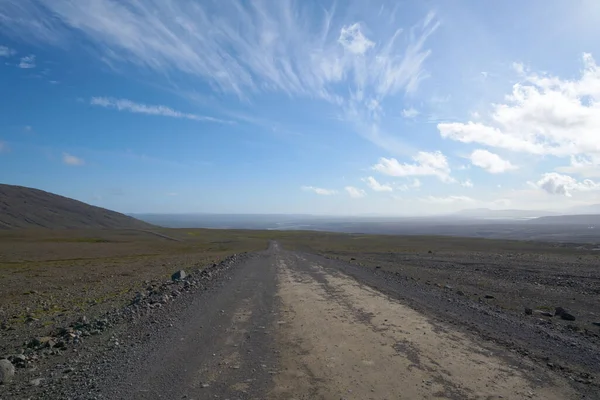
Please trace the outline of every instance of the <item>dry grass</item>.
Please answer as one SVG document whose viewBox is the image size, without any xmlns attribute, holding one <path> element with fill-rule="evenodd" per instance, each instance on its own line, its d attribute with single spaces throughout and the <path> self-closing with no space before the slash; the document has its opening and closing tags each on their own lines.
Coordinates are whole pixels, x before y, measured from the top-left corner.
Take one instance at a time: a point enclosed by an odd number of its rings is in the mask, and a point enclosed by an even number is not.
<svg viewBox="0 0 600 400">
<path fill-rule="evenodd" d="M 123 304 L 148 280 L 168 279 L 175 270 L 196 268 L 216 262 L 234 253 L 262 250 L 267 247 L 269 241 L 258 234 L 253 237 L 242 232 L 193 229 L 195 230 L 163 230 L 159 232 L 178 240 L 171 240 L 146 232 L 130 230 L 42 230 L 0 231 L 0 320 L 14 327 L 25 324 L 27 317 L 39 319 L 34 325 L 48 326 L 59 320 L 83 313 L 93 315 Z"/>
</svg>

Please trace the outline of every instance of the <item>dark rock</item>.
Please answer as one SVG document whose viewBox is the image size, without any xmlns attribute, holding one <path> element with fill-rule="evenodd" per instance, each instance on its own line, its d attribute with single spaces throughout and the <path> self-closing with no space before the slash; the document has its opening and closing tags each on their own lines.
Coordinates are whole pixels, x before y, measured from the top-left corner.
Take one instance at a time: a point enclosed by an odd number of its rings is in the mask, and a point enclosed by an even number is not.
<svg viewBox="0 0 600 400">
<path fill-rule="evenodd" d="M 567 312 L 562 312 L 564 313 L 560 314 L 561 319 L 569 321 L 574 321 L 577 319 L 573 315 Z"/>
<path fill-rule="evenodd" d="M 555 314 L 553 315 L 560 316 L 567 311 L 564 308 L 560 307 L 556 307 L 555 310 Z"/>
<path fill-rule="evenodd" d="M 456 294 L 460 296 L 464 296 L 465 294 L 463 291 L 459 290 L 458 291 L 457 289 Z"/>
<path fill-rule="evenodd" d="M 351 256 L 350 261 L 354 261 L 357 259 L 353 257 L 352 258 Z"/>
<path fill-rule="evenodd" d="M 186 278 L 187 275 L 185 271 L 184 270 L 180 270 L 172 274 L 171 279 L 174 281 L 182 280 Z"/>
<path fill-rule="evenodd" d="M 25 355 L 21 354 L 16 354 L 18 355 L 13 355 L 7 358 L 13 363 L 13 365 L 17 367 L 21 367 L 21 368 L 26 366 L 27 358 Z"/>
<path fill-rule="evenodd" d="M 0 384 L 4 384 L 10 382 L 13 378 L 15 373 L 15 369 L 13 365 L 10 361 L 6 359 L 2 359 L 1 361 L 0 359 Z"/>
<path fill-rule="evenodd" d="M 488 294 L 483 297 L 486 299 L 492 299 L 496 298 L 492 295 L 491 295 Z"/>
<path fill-rule="evenodd" d="M 592 322 L 593 325 L 600 327 L 600 322 Z"/>
<path fill-rule="evenodd" d="M 533 313 L 533 309 L 525 307 L 527 308 L 524 309 L 524 313 L 527 315 L 532 315 Z"/>
</svg>

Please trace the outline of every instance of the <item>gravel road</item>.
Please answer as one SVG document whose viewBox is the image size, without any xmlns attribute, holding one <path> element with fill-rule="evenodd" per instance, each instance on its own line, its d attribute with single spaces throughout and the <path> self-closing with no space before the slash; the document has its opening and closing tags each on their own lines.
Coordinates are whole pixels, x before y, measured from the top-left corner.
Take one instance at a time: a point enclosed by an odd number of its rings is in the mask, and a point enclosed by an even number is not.
<svg viewBox="0 0 600 400">
<path fill-rule="evenodd" d="M 524 355 L 510 339 L 511 329 L 527 331 L 528 327 L 513 325 L 501 316 L 474 308 L 467 312 L 465 307 L 442 299 L 434 299 L 386 276 L 319 256 L 282 250 L 276 242 L 267 251 L 243 257 L 202 290 L 185 296 L 135 324 L 123 325 L 112 333 L 121 346 L 94 353 L 92 344 L 75 369 L 83 372 L 76 378 L 64 378 L 60 392 L 50 385 L 39 390 L 40 398 L 115 399 L 333 399 L 561 399 L 600 398 L 595 382 L 578 383 L 569 374 L 538 358 Z M 572 359 L 588 371 L 592 381 L 599 371 L 585 365 L 597 365 L 598 350 L 586 347 L 571 346 Z M 547 348 L 548 338 L 533 331 L 514 335 L 535 355 L 537 349 Z"/>
</svg>

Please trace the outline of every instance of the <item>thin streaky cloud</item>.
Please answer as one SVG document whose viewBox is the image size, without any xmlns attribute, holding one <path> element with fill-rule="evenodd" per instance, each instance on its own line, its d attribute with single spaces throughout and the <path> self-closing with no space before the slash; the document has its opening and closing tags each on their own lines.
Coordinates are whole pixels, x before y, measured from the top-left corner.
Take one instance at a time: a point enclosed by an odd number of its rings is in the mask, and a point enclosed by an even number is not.
<svg viewBox="0 0 600 400">
<path fill-rule="evenodd" d="M 312 192 L 316 194 L 321 195 L 327 196 L 336 194 L 338 192 L 335 190 L 322 188 L 311 186 L 303 186 L 300 188 L 304 191 Z"/>
<path fill-rule="evenodd" d="M 319 4 L 290 0 L 255 2 L 220 2 L 218 8 L 210 2 L 194 2 L 171 0 L 122 1 L 98 0 L 91 3 L 66 0 L 4 0 L 7 6 L 0 30 L 12 36 L 67 47 L 80 40 L 76 36 L 83 36 L 92 43 L 97 59 L 115 69 L 131 64 L 163 74 L 182 73 L 179 78 L 188 85 L 197 78 L 207 83 L 219 95 L 232 94 L 245 101 L 250 101 L 260 93 L 278 93 L 293 97 L 319 99 L 338 107 L 340 117 L 351 124 L 357 133 L 381 148 L 400 154 L 409 150 L 401 140 L 381 128 L 380 118 L 386 113 L 381 106 L 388 97 L 415 93 L 423 80 L 429 77 L 424 62 L 432 55 L 426 43 L 440 25 L 435 13 L 429 12 L 411 25 L 399 28 L 394 19 L 368 23 L 351 18 L 344 8 L 335 6 L 325 9 Z M 377 15 L 378 8 L 371 9 L 358 2 L 354 5 L 364 7 L 364 21 Z"/>
<path fill-rule="evenodd" d="M 98 0 L 91 3 L 74 2 L 67 0 L 6 0 L 9 6 L 5 14 L 3 30 L 10 34 L 30 37 L 47 42 L 70 43 L 74 32 L 79 32 L 98 45 L 102 59 L 118 63 L 134 63 L 163 73 L 174 69 L 206 79 L 218 89 L 245 97 L 248 93 L 267 90 L 332 99 L 336 98 L 333 87 L 341 81 L 369 87 L 381 98 L 408 89 L 412 92 L 427 74 L 421 68 L 430 52 L 424 48 L 425 41 L 440 26 L 431 12 L 409 33 L 399 28 L 386 40 L 376 42 L 365 34 L 363 24 L 341 20 L 319 7 L 312 9 L 303 2 L 287 1 L 276 2 L 224 3 L 217 9 L 203 3 L 170 0 L 126 1 Z M 307 17 L 317 15 L 317 23 L 308 23 Z M 49 11 L 54 18 L 46 18 Z"/>
<path fill-rule="evenodd" d="M 136 103 L 130 100 L 124 99 L 119 99 L 104 97 L 93 97 L 90 101 L 91 105 L 115 109 L 119 111 L 127 111 L 127 112 L 170 117 L 175 118 L 180 118 L 198 121 L 225 123 L 233 123 L 230 121 L 222 120 L 217 118 L 189 113 L 184 113 L 163 105 L 148 105 L 141 103 Z"/>
</svg>

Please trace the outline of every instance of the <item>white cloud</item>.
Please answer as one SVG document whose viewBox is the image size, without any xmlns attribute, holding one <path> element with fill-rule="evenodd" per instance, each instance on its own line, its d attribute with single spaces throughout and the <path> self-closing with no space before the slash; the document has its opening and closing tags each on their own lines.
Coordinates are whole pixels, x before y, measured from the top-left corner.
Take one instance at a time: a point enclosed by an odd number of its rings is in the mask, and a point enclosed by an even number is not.
<svg viewBox="0 0 600 400">
<path fill-rule="evenodd" d="M 585 191 L 600 190 L 600 183 L 596 183 L 588 179 L 582 181 L 578 181 L 574 178 L 570 176 L 552 172 L 543 174 L 542 178 L 535 183 L 530 182 L 531 186 L 545 191 L 550 194 L 557 195 L 562 195 L 567 197 L 571 197 L 573 192 L 580 191 Z"/>
<path fill-rule="evenodd" d="M 441 25 L 433 11 L 411 25 L 400 28 L 393 18 L 377 18 L 378 10 L 363 2 L 357 1 L 324 8 L 320 3 L 288 0 L 279 1 L 221 2 L 216 6 L 211 2 L 163 0 L 97 0 L 91 3 L 67 0 L 5 0 L 0 32 L 19 39 L 47 43 L 65 48 L 75 46 L 85 40 L 86 49 L 93 49 L 97 58 L 117 70 L 124 65 L 132 65 L 154 71 L 161 77 L 167 76 L 175 88 L 189 87 L 201 81 L 208 84 L 218 94 L 233 94 L 244 100 L 250 100 L 259 93 L 282 93 L 288 96 L 324 100 L 338 108 L 339 117 L 351 123 L 356 132 L 380 147 L 399 153 L 407 148 L 400 139 L 382 129 L 380 122 L 383 100 L 391 96 L 415 93 L 422 81 L 429 77 L 424 65 L 431 53 L 426 43 Z"/>
<path fill-rule="evenodd" d="M 503 159 L 498 155 L 487 150 L 477 149 L 472 152 L 470 156 L 471 163 L 475 166 L 482 168 L 489 172 L 494 174 L 506 172 L 512 170 L 517 169 L 517 167 L 512 164 L 508 161 Z"/>
<path fill-rule="evenodd" d="M 205 79 L 216 89 L 246 97 L 248 92 L 277 91 L 335 100 L 336 89 L 345 96 L 348 91 L 335 86 L 342 80 L 353 84 L 357 90 L 367 85 L 379 96 L 396 93 L 405 89 L 414 90 L 425 75 L 421 66 L 430 53 L 423 44 L 439 25 L 433 13 L 406 32 L 393 25 L 365 27 L 363 23 L 350 20 L 342 6 L 329 10 L 303 2 L 282 1 L 268 2 L 227 2 L 214 7 L 205 2 L 159 0 L 135 1 L 96 0 L 92 5 L 68 0 L 8 0 L 0 30 L 11 36 L 39 40 L 57 45 L 65 45 L 77 41 L 75 34 L 82 34 L 97 46 L 99 58 L 111 64 L 119 63 L 136 64 L 162 73 L 175 70 Z M 389 34 L 377 43 L 364 34 L 373 30 Z"/>
<path fill-rule="evenodd" d="M 512 65 L 513 70 L 518 74 L 520 75 L 524 75 L 525 73 L 525 68 L 523 64 L 518 62 L 513 62 Z"/>
<path fill-rule="evenodd" d="M 398 177 L 415 176 L 435 176 L 447 183 L 455 181 L 450 175 L 451 170 L 446 158 L 440 151 L 432 152 L 424 152 L 422 151 L 412 158 L 416 162 L 411 164 L 398 162 L 395 158 L 380 158 L 379 163 L 371 167 L 375 170 L 386 175 Z"/>
<path fill-rule="evenodd" d="M 397 189 L 404 192 L 408 191 L 412 189 L 416 189 L 418 190 L 422 185 L 421 181 L 419 179 L 415 178 L 411 183 L 407 184 L 401 184 L 397 185 Z"/>
<path fill-rule="evenodd" d="M 8 47 L 4 46 L 0 46 L 0 57 L 9 57 L 17 53 L 16 52 L 16 51 Z"/>
<path fill-rule="evenodd" d="M 90 104 L 107 108 L 113 108 L 122 111 L 152 115 L 166 116 L 168 117 L 188 119 L 198 121 L 206 121 L 213 122 L 228 123 L 228 121 L 221 120 L 216 118 L 177 111 L 169 107 L 162 105 L 148 105 L 140 103 L 136 103 L 126 99 L 118 99 L 103 97 L 93 97 L 90 102 Z"/>
<path fill-rule="evenodd" d="M 34 68 L 36 67 L 35 60 L 35 55 L 30 55 L 21 58 L 18 67 L 22 69 L 29 69 Z"/>
<path fill-rule="evenodd" d="M 600 155 L 582 155 L 580 156 L 571 156 L 570 166 L 562 166 L 555 169 L 559 172 L 562 172 L 568 174 L 575 174 L 590 178 L 600 178 Z"/>
<path fill-rule="evenodd" d="M 364 190 L 351 186 L 346 186 L 345 189 L 349 196 L 353 198 L 361 198 L 365 196 L 366 196 L 366 194 Z"/>
<path fill-rule="evenodd" d="M 437 204 L 443 204 L 464 203 L 472 203 L 476 201 L 468 196 L 450 196 L 440 197 L 432 196 L 428 196 L 420 200 L 428 203 Z"/>
<path fill-rule="evenodd" d="M 474 185 L 470 179 L 468 179 L 460 183 L 461 186 L 468 188 L 473 188 L 474 186 Z"/>
<path fill-rule="evenodd" d="M 349 27 L 344 26 L 341 28 L 340 35 L 338 41 L 344 48 L 354 54 L 359 55 L 363 55 L 367 50 L 375 45 L 375 43 L 367 39 L 362 32 L 361 28 L 359 23 L 355 23 Z"/>
<path fill-rule="evenodd" d="M 321 188 L 317 187 L 309 186 L 303 186 L 300 188 L 304 191 L 307 191 L 315 193 L 319 195 L 333 195 L 337 193 L 337 191 L 335 190 Z"/>
<path fill-rule="evenodd" d="M 419 111 L 412 107 L 411 107 L 407 109 L 403 109 L 401 113 L 404 118 L 408 118 L 410 119 L 414 118 L 419 115 Z"/>
<path fill-rule="evenodd" d="M 493 104 L 488 123 L 439 123 L 438 128 L 442 137 L 466 143 L 478 143 L 492 147 L 538 155 L 551 155 L 559 157 L 569 157 L 573 155 L 600 155 L 600 141 L 597 136 L 600 129 L 600 69 L 590 54 L 583 54 L 584 67 L 580 79 L 568 80 L 544 74 L 531 74 L 522 65 L 516 64 L 515 68 L 523 77 L 523 81 L 513 86 L 512 93 L 506 96 L 506 102 L 501 104 Z"/>
<path fill-rule="evenodd" d="M 378 182 L 375 178 L 371 177 L 367 177 L 367 178 L 362 179 L 372 190 L 380 192 L 389 192 L 393 191 L 393 188 L 389 185 L 382 184 Z"/>
<path fill-rule="evenodd" d="M 85 164 L 85 162 L 83 159 L 67 153 L 63 153 L 63 163 L 72 166 L 81 166 Z"/>
</svg>

